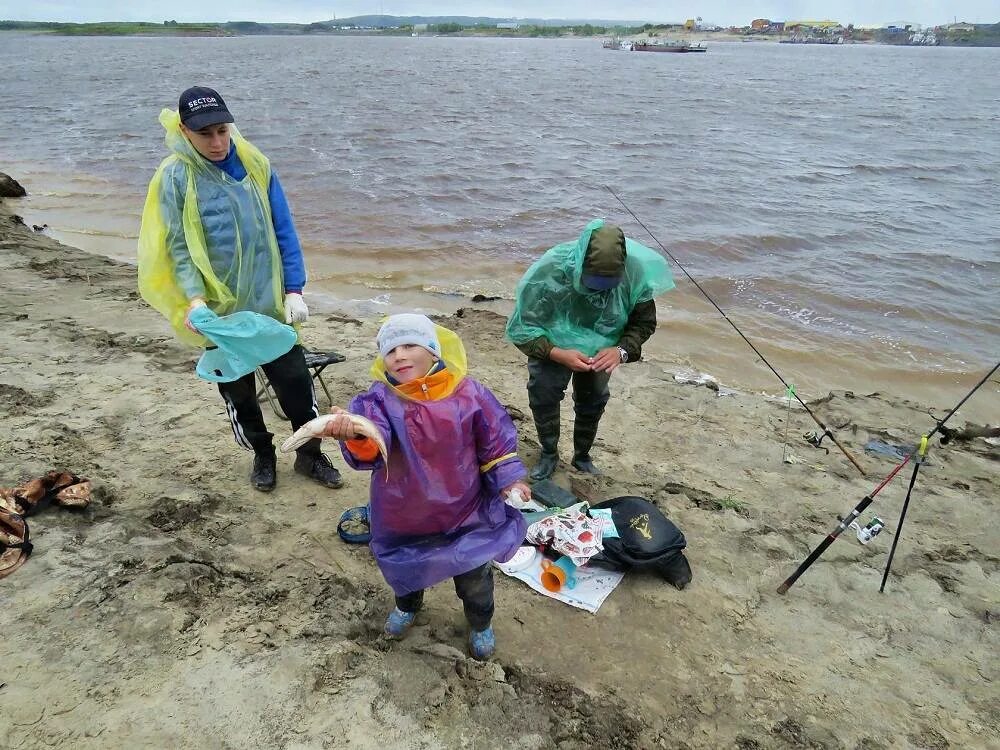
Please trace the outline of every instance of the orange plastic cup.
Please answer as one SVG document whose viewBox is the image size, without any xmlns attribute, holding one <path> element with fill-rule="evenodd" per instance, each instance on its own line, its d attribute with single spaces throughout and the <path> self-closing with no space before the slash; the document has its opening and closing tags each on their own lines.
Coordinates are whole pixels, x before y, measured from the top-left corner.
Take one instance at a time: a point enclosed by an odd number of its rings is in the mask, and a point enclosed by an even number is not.
<svg viewBox="0 0 1000 750">
<path fill-rule="evenodd" d="M 576 566 L 568 556 L 562 556 L 554 562 L 544 558 L 542 564 L 543 570 L 540 576 L 540 581 L 545 589 L 554 593 L 558 592 L 564 587 L 572 589 L 575 585 L 575 576 Z"/>
</svg>

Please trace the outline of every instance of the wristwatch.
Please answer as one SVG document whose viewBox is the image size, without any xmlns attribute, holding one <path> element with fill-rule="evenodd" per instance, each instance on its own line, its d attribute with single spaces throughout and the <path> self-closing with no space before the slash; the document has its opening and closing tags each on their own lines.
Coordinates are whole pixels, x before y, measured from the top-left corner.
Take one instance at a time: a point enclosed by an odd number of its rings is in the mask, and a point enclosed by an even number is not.
<svg viewBox="0 0 1000 750">
<path fill-rule="evenodd" d="M 626 363 L 629 359 L 627 350 L 623 347 L 618 347 L 618 351 L 620 356 L 620 363 Z"/>
</svg>

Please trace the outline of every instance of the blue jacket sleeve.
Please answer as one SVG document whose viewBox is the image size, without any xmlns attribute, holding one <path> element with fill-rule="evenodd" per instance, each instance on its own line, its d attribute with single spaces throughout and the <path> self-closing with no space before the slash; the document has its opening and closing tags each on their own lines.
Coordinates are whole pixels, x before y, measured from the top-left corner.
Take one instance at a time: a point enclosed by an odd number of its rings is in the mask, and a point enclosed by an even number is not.
<svg viewBox="0 0 1000 750">
<path fill-rule="evenodd" d="M 284 192 L 276 173 L 272 172 L 268 192 L 273 224 L 282 261 L 284 287 L 286 292 L 302 292 L 306 282 L 306 274 L 301 246 Z"/>
</svg>

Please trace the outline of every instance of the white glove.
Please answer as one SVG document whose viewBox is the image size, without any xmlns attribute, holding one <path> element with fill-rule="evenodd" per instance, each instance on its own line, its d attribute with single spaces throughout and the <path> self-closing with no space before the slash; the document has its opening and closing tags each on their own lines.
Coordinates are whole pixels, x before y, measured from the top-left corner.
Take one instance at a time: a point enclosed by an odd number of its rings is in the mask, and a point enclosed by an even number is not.
<svg viewBox="0 0 1000 750">
<path fill-rule="evenodd" d="M 200 335 L 200 331 L 191 323 L 189 316 L 192 311 L 198 308 L 206 306 L 206 304 L 204 300 L 200 298 L 194 298 L 189 305 L 185 316 L 184 325 L 193 333 Z"/>
<path fill-rule="evenodd" d="M 303 323 L 308 319 L 309 313 L 308 308 L 300 293 L 287 293 L 284 300 L 286 324 Z"/>
</svg>

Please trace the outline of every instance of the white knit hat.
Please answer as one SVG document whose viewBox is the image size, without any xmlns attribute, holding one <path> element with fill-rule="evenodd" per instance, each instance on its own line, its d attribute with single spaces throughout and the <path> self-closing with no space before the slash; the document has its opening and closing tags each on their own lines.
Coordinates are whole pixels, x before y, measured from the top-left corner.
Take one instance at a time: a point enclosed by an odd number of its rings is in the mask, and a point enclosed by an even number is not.
<svg viewBox="0 0 1000 750">
<path fill-rule="evenodd" d="M 390 316 L 380 329 L 376 338 L 376 342 L 380 355 L 384 357 L 397 346 L 404 344 L 413 344 L 423 347 L 437 357 L 441 357 L 441 349 L 434 324 L 428 317 L 419 314 L 405 313 Z"/>
</svg>

